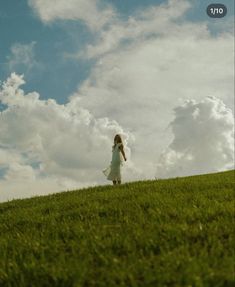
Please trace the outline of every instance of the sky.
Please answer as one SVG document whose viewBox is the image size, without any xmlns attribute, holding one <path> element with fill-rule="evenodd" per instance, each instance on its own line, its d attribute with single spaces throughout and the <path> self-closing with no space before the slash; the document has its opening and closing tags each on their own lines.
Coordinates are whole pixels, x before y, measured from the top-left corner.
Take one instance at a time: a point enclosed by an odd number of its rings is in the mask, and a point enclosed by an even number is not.
<svg viewBox="0 0 235 287">
<path fill-rule="evenodd" d="M 122 134 L 128 159 L 122 168 L 123 182 L 193 175 L 234 169 L 234 1 L 219 1 L 226 5 L 228 12 L 224 18 L 209 18 L 205 10 L 212 1 L 202 0 L 127 0 L 59 0 L 55 1 L 39 0 L 9 0 L 0 2 L 0 187 L 0 201 L 29 197 L 90 186 L 108 184 L 101 171 L 110 164 L 113 138 L 116 133 Z"/>
</svg>

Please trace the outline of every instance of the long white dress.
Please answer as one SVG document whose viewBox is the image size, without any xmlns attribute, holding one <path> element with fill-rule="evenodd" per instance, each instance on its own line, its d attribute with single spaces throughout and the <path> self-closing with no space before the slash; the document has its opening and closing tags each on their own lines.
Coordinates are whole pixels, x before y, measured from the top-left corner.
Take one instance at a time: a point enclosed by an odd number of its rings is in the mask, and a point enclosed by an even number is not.
<svg viewBox="0 0 235 287">
<path fill-rule="evenodd" d="M 123 160 L 120 150 L 120 145 L 121 147 L 122 143 L 117 143 L 113 149 L 112 154 L 112 160 L 110 166 L 104 170 L 103 171 L 108 180 L 115 181 L 113 180 L 121 181 L 121 167 Z"/>
</svg>

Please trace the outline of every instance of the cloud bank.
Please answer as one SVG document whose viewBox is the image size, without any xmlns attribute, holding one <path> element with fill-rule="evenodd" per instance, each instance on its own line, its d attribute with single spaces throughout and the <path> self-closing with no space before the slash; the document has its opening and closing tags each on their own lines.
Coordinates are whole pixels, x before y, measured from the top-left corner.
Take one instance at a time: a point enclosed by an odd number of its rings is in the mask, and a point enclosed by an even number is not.
<svg viewBox="0 0 235 287">
<path fill-rule="evenodd" d="M 174 135 L 169 128 L 169 124 L 174 118 L 174 108 L 183 104 L 185 100 L 190 99 L 198 101 L 202 101 L 210 95 L 223 101 L 227 107 L 233 109 L 233 33 L 223 33 L 213 36 L 210 32 L 206 22 L 192 22 L 184 20 L 183 16 L 190 7 L 190 3 L 186 1 L 170 1 L 159 6 L 154 6 L 142 11 L 138 11 L 128 19 L 114 23 L 106 30 L 101 32 L 94 43 L 89 45 L 79 56 L 97 59 L 89 77 L 79 88 L 77 92 L 71 98 L 71 102 L 77 102 L 98 117 L 104 115 L 115 120 L 133 133 L 136 139 L 135 144 L 131 146 L 132 154 L 132 159 L 136 166 L 142 170 L 144 174 L 143 178 L 154 178 L 159 157 L 173 139 Z M 215 168 L 211 166 L 204 172 L 209 172 Z M 182 175 L 180 169 L 177 175 Z"/>
<path fill-rule="evenodd" d="M 39 190 L 38 183 L 43 183 L 44 189 L 47 181 L 51 184 L 52 180 L 56 185 L 49 185 L 47 189 L 59 190 L 103 183 L 104 179 L 101 173 L 102 169 L 110 162 L 111 149 L 113 136 L 117 133 L 122 134 L 126 144 L 128 140 L 134 140 L 130 133 L 124 131 L 122 127 L 115 121 L 105 117 L 101 118 L 96 118 L 87 110 L 77 105 L 70 103 L 66 105 L 58 105 L 55 100 L 50 99 L 46 101 L 40 100 L 39 94 L 35 92 L 26 94 L 20 87 L 24 82 L 23 77 L 13 73 L 2 86 L 0 93 L 0 101 L 8 107 L 0 114 L 0 142 L 1 166 L 5 171 L 0 182 L 1 192 L 8 189 L 9 185 L 14 187 L 15 196 L 22 196 L 25 190 L 23 183 L 28 184 L 34 189 Z M 127 145 L 127 153 L 130 158 L 130 150 Z"/>
</svg>

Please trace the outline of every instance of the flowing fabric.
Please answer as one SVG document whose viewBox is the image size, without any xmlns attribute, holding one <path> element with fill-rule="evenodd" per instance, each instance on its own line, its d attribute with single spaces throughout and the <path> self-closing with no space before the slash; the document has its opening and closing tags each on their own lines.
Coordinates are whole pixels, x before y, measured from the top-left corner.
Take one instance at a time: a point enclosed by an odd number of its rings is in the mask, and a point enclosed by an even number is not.
<svg viewBox="0 0 235 287">
<path fill-rule="evenodd" d="M 110 166 L 103 170 L 103 172 L 107 179 L 113 181 L 113 180 L 117 180 L 120 181 L 121 179 L 121 166 L 123 161 L 121 153 L 119 147 L 123 144 L 119 143 L 115 145 L 112 152 L 112 160 Z"/>
</svg>

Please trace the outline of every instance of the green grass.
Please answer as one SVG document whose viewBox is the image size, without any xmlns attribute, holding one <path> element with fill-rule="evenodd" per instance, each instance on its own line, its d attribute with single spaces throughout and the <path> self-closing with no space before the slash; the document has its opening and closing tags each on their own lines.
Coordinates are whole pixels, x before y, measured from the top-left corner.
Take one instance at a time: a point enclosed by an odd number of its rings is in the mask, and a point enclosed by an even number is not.
<svg viewBox="0 0 235 287">
<path fill-rule="evenodd" d="M 235 286 L 234 273 L 234 195 L 233 191 L 234 177 L 234 171 L 165 180 L 147 181 L 124 184 L 120 186 L 105 186 L 60 193 L 52 195 L 8 202 L 0 204 L 0 286 L 41 286 L 92 286 L 139 286 L 143 287 L 148 286 L 214 286 Z"/>
</svg>

